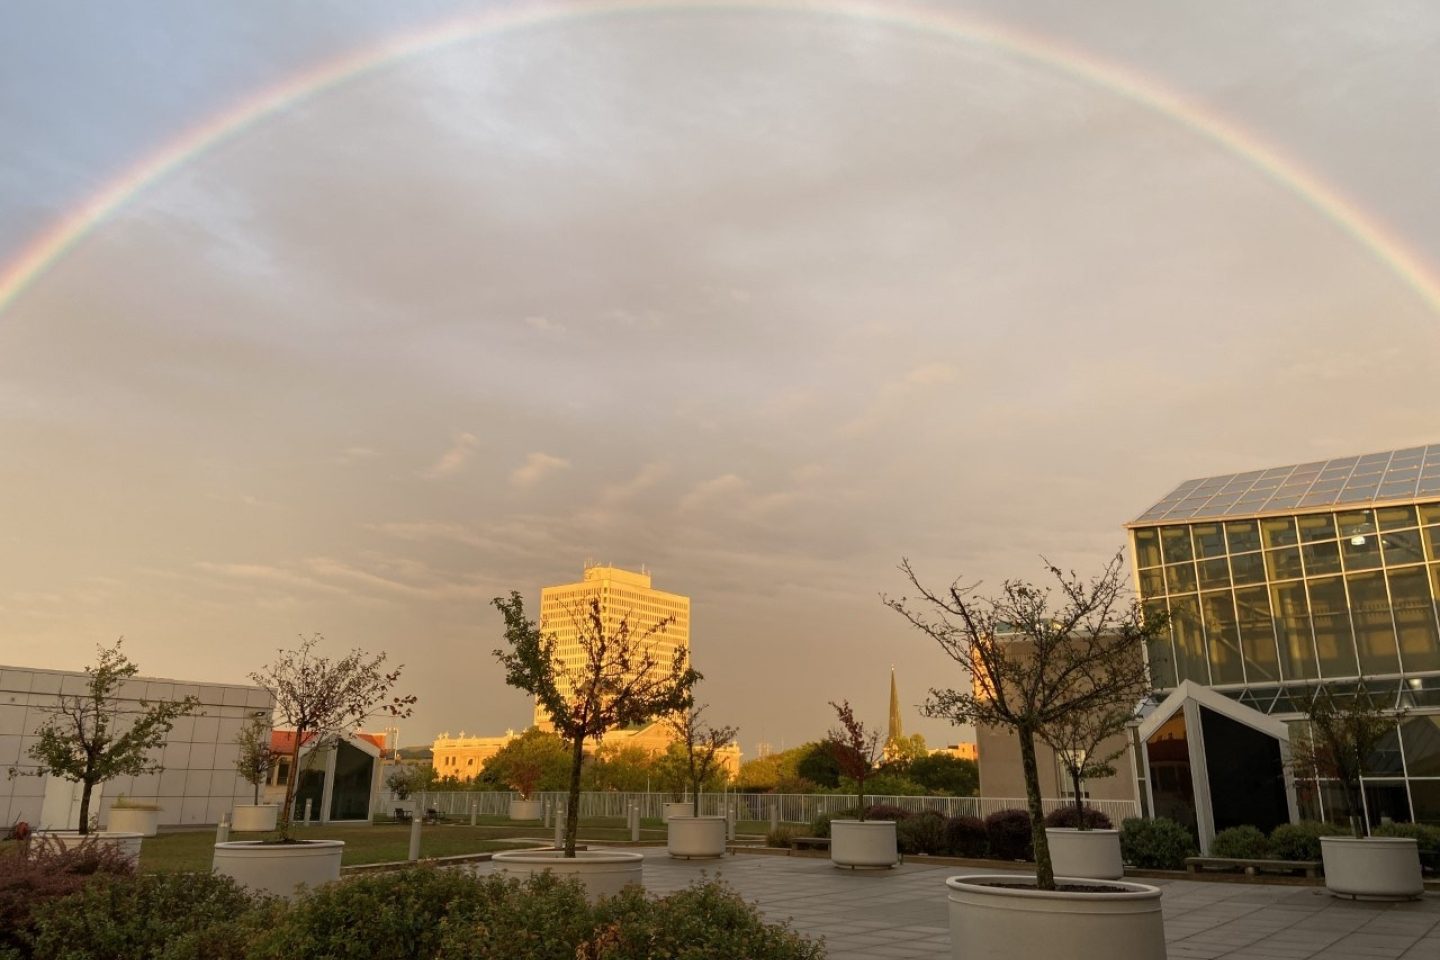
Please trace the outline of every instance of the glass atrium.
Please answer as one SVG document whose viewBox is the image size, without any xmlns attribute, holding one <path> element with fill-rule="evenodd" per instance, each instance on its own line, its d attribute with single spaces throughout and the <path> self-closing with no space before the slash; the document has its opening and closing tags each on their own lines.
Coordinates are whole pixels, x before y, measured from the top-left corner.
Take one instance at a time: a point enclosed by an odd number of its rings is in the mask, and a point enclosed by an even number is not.
<svg viewBox="0 0 1440 960">
<path fill-rule="evenodd" d="M 1169 612 L 1170 631 L 1149 649 L 1153 679 L 1163 693 L 1186 679 L 1207 685 L 1278 719 L 1298 719 L 1318 682 L 1344 693 L 1362 679 L 1368 691 L 1406 710 L 1393 742 L 1373 760 L 1365 791 L 1369 817 L 1440 822 L 1440 584 L 1440 444 L 1402 450 L 1187 481 L 1129 524 L 1138 589 L 1147 610 Z"/>
</svg>

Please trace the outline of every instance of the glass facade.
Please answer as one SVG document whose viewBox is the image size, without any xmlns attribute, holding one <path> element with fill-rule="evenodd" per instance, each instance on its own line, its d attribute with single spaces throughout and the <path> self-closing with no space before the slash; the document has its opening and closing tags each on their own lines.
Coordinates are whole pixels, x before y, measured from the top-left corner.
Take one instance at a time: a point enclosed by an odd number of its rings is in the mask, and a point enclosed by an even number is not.
<svg viewBox="0 0 1440 960">
<path fill-rule="evenodd" d="M 1210 686 L 1262 711 L 1288 719 L 1298 719 L 1316 683 L 1351 686 L 1362 678 L 1370 692 L 1406 710 L 1395 737 L 1373 761 L 1366 777 L 1366 806 L 1372 822 L 1382 816 L 1440 824 L 1440 514 L 1440 491 L 1430 489 L 1440 469 L 1440 444 L 1434 446 L 1187 482 L 1130 525 L 1137 586 L 1146 612 L 1169 614 L 1169 631 L 1149 647 L 1152 676 L 1162 694 L 1186 679 Z M 1315 789 L 1309 793 L 1324 807 L 1327 790 Z M 1410 502 L 1384 502 L 1390 496 L 1412 498 Z"/>
</svg>

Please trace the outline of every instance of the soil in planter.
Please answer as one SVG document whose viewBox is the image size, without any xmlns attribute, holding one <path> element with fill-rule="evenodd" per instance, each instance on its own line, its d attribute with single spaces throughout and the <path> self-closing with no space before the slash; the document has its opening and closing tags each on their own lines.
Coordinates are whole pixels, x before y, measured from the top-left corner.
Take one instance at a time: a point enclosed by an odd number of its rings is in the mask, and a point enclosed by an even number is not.
<svg viewBox="0 0 1440 960">
<path fill-rule="evenodd" d="M 1130 893 L 1135 891 L 1127 888 L 1097 884 L 1057 884 L 1054 892 L 1077 893 Z M 976 884 L 978 886 L 1011 889 L 1036 890 L 1040 889 L 1035 884 L 1025 883 L 987 882 Z"/>
</svg>

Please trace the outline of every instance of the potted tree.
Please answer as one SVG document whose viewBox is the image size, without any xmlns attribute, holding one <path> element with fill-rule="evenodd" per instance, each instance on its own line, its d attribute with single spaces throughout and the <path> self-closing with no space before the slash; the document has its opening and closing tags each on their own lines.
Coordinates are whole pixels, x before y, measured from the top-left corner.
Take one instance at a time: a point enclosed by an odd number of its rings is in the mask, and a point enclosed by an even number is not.
<svg viewBox="0 0 1440 960">
<path fill-rule="evenodd" d="M 693 799 L 691 807 L 685 815 L 667 817 L 667 850 L 670 856 L 683 859 L 721 857 L 725 852 L 727 820 L 724 816 L 701 817 L 701 793 L 704 787 L 719 771 L 720 752 L 733 741 L 738 731 L 735 726 L 711 727 L 703 718 L 706 705 L 691 707 L 667 719 L 667 723 L 676 737 L 687 782 Z"/>
<path fill-rule="evenodd" d="M 253 788 L 253 804 L 235 804 L 232 811 L 232 829 L 236 832 L 267 832 L 276 829 L 279 808 L 277 804 L 260 804 L 260 789 L 267 781 L 278 759 L 277 753 L 271 747 L 271 718 L 263 712 L 255 712 L 241 729 L 236 739 L 239 750 L 236 761 L 237 773 Z"/>
<path fill-rule="evenodd" d="M 416 790 L 420 782 L 420 777 L 415 768 L 397 762 L 385 776 L 384 783 L 398 804 L 395 810 L 396 817 L 401 820 L 414 815 L 414 804 L 409 798 Z"/>
<path fill-rule="evenodd" d="M 520 821 L 537 821 L 543 818 L 542 801 L 534 796 L 543 781 L 554 780 L 556 768 L 568 771 L 568 752 L 560 738 L 537 727 L 532 727 L 510 741 L 485 763 L 485 773 L 519 794 L 519 798 L 509 801 L 509 819 Z"/>
<path fill-rule="evenodd" d="M 556 655 L 557 639 L 553 632 L 545 633 L 525 615 L 521 595 L 513 591 L 509 597 L 492 601 L 504 618 L 507 648 L 494 651 L 506 671 L 507 683 L 532 695 L 571 751 L 563 847 L 559 850 L 497 853 L 492 860 L 508 872 L 524 874 L 551 871 L 579 877 L 592 897 L 608 896 L 642 879 L 643 855 L 626 851 L 577 850 L 580 790 L 586 740 L 599 741 L 607 731 L 689 708 L 692 688 L 701 677 L 689 666 L 687 650 L 678 647 L 667 660 L 656 653 L 656 643 L 673 620 L 667 616 L 646 627 L 632 622 L 632 613 L 608 617 L 597 597 L 570 607 L 571 642 L 580 655 L 571 664 Z"/>
<path fill-rule="evenodd" d="M 293 837 L 294 804 L 303 746 L 311 744 L 316 752 L 357 728 L 378 712 L 397 719 L 410 716 L 416 697 L 392 695 L 402 668 L 387 673 L 383 668 L 385 653 L 370 657 L 358 649 L 337 660 L 319 656 L 315 649 L 324 639 L 318 634 L 304 638 L 294 650 L 281 650 L 273 663 L 249 677 L 272 696 L 278 718 L 293 731 L 285 798 L 278 816 L 278 836 L 269 840 L 233 841 L 215 844 L 214 870 L 250 888 L 278 895 L 293 895 L 299 886 L 315 886 L 338 879 L 345 842 L 336 840 L 303 840 Z"/>
<path fill-rule="evenodd" d="M 1305 730 L 1291 743 L 1291 766 L 1297 777 L 1318 780 L 1331 779 L 1339 784 L 1352 836 L 1321 836 L 1321 850 L 1327 889 L 1335 896 L 1372 899 L 1408 899 L 1422 896 L 1424 888 L 1417 841 L 1411 838 L 1368 836 L 1368 824 L 1363 814 L 1362 777 L 1367 761 L 1386 737 L 1394 735 L 1397 721 L 1404 711 L 1388 708 L 1371 695 L 1362 681 L 1351 695 L 1339 696 L 1329 686 L 1319 686 L 1307 709 Z"/>
<path fill-rule="evenodd" d="M 1095 826 L 1096 813 L 1084 806 L 1083 785 L 1086 781 L 1113 776 L 1116 772 L 1111 763 L 1127 750 L 1123 740 L 1115 747 L 1115 739 L 1123 734 L 1134 717 L 1134 709 L 1121 704 L 1077 709 L 1040 730 L 1039 736 L 1055 753 L 1058 763 L 1070 780 L 1074 799 L 1073 813 L 1074 827 L 1046 826 L 1045 833 L 1053 870 L 1057 876 L 1097 879 L 1122 879 L 1124 872 L 1119 830 Z"/>
<path fill-rule="evenodd" d="M 1034 880 L 982 875 L 948 879 L 953 956 L 1045 956 L 1051 960 L 1078 960 L 1094 956 L 1099 942 L 1107 954 L 1142 960 L 1162 960 L 1166 955 L 1159 888 L 1123 881 L 1055 877 L 1044 825 L 1036 748 L 1037 739 L 1076 712 L 1133 709 L 1150 691 L 1144 645 L 1166 627 L 1162 617 L 1145 618 L 1122 584 L 1122 555 L 1117 553 L 1098 576 L 1086 580 L 1046 562 L 1054 587 L 1043 587 L 1021 580 L 1006 580 L 997 595 L 986 597 L 957 580 L 940 593 L 923 587 L 907 560 L 899 566 L 919 596 L 882 599 L 941 647 L 967 674 L 961 689 L 931 689 L 923 710 L 930 717 L 1012 730 L 1019 743 L 1036 866 Z"/>
<path fill-rule="evenodd" d="M 151 758 L 153 753 L 163 747 L 175 720 L 196 710 L 198 699 L 192 695 L 176 701 L 152 702 L 121 697 L 122 685 L 138 673 L 138 668 L 122 651 L 123 638 L 110 648 L 99 648 L 97 664 L 86 667 L 85 693 L 60 695 L 55 705 L 39 705 L 35 708 L 48 716 L 25 753 L 36 765 L 25 769 L 10 768 L 8 776 L 56 776 L 82 785 L 77 831 L 45 831 L 60 846 L 91 833 L 93 817 L 90 809 L 95 788 L 113 778 L 160 772 L 163 766 Z M 113 825 L 101 838 L 120 848 L 126 856 L 138 858 L 142 834 L 138 831 L 121 831 Z"/>
<path fill-rule="evenodd" d="M 829 704 L 836 712 L 840 727 L 829 731 L 825 743 L 835 760 L 841 775 L 855 783 L 858 820 L 835 819 L 830 822 L 831 839 L 830 860 L 838 867 L 892 867 L 899 861 L 896 823 L 889 820 L 866 820 L 865 782 L 875 771 L 884 753 L 884 745 L 879 731 L 868 732 L 847 701 Z"/>
</svg>

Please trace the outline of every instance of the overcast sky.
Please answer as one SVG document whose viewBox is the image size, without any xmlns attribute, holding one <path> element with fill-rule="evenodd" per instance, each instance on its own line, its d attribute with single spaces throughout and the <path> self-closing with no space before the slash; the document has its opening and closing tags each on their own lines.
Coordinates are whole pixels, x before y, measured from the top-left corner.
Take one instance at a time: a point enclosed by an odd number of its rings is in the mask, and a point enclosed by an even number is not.
<svg viewBox="0 0 1440 960">
<path fill-rule="evenodd" d="M 531 712 L 490 656 L 502 637 L 492 596 L 578 579 L 586 559 L 651 569 L 657 587 L 693 597 L 693 652 L 715 720 L 740 724 L 744 751 L 820 736 L 841 697 L 882 725 L 893 663 L 911 725 L 936 744 L 957 734 L 913 710 L 927 686 L 963 684 L 959 670 L 878 601 L 904 588 L 894 564 L 904 555 L 934 584 L 1039 575 L 1039 555 L 1093 569 L 1124 542 L 1122 525 L 1185 478 L 1440 440 L 1440 318 L 1381 259 L 1290 189 L 1170 116 L 1016 51 L 846 15 L 676 3 L 654 12 L 563 20 L 472 37 L 343 82 L 245 128 L 144 187 L 0 311 L 0 663 L 77 669 L 120 634 L 146 674 L 238 682 L 302 633 L 390 654 L 421 701 L 401 740 L 523 727 Z M 1383 225 L 1431 271 L 1440 265 L 1440 6 L 1431 2 L 1009 2 L 923 5 L 1024 32 L 1143 75 L 1294 158 Z M 0 264 L 13 259 L 76 205 L 186 131 L 294 74 L 463 13 L 513 4 L 146 1 L 11 5 L 0 33 Z"/>
</svg>

